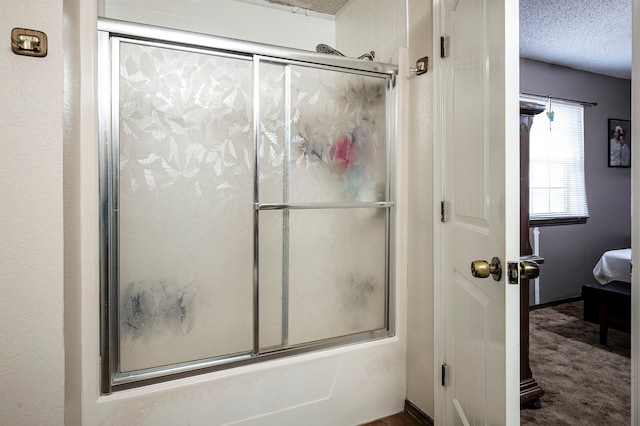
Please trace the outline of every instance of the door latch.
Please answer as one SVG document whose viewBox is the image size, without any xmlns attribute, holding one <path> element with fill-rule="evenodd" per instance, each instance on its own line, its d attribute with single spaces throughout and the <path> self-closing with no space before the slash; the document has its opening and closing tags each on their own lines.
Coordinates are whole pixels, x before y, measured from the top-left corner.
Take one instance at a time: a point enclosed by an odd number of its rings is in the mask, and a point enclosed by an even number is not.
<svg viewBox="0 0 640 426">
<path fill-rule="evenodd" d="M 508 262 L 507 279 L 508 283 L 517 285 L 519 282 L 518 277 L 519 279 L 519 263 L 517 262 Z"/>
<path fill-rule="evenodd" d="M 509 284 L 518 284 L 519 280 L 517 279 L 534 279 L 539 277 L 539 264 L 536 262 L 528 260 L 522 260 L 519 262 L 508 262 L 507 275 L 507 279 Z"/>
</svg>

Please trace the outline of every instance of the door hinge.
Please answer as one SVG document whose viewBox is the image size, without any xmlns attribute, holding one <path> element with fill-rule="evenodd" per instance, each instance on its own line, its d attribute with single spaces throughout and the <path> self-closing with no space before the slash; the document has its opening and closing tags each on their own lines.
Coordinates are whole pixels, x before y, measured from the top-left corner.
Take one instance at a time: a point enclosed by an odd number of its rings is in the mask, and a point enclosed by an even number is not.
<svg viewBox="0 0 640 426">
<path fill-rule="evenodd" d="M 441 200 L 440 211 L 441 222 L 447 222 L 447 214 L 446 203 L 444 200 L 442 202 Z"/>
<path fill-rule="evenodd" d="M 448 381 L 448 375 L 449 366 L 445 363 L 441 365 L 441 385 L 443 386 L 447 386 L 448 384 L 447 379 Z"/>
<path fill-rule="evenodd" d="M 445 58 L 449 56 L 449 37 L 447 36 L 441 36 L 440 39 L 440 56 L 441 58 Z"/>
</svg>

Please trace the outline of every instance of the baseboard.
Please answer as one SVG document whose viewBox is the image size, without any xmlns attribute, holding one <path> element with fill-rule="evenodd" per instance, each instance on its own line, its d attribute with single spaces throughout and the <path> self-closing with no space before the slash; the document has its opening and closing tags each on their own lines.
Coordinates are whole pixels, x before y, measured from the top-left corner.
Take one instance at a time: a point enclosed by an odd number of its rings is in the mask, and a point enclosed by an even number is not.
<svg viewBox="0 0 640 426">
<path fill-rule="evenodd" d="M 419 424 L 433 426 L 435 421 L 431 418 L 419 408 L 408 400 L 405 400 L 404 411 L 417 421 Z"/>
<path fill-rule="evenodd" d="M 548 302 L 541 304 L 530 306 L 530 311 L 533 310 L 549 307 L 562 304 L 574 302 L 582 300 L 582 296 L 579 296 L 575 297 Z"/>
</svg>

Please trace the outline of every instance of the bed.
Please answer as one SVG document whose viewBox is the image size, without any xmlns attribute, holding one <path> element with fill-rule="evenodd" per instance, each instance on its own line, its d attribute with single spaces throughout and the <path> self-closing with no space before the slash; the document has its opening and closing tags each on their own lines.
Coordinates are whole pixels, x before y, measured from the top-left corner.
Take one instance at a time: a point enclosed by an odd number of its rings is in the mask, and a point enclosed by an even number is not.
<svg viewBox="0 0 640 426">
<path fill-rule="evenodd" d="M 606 251 L 599 260 L 593 270 L 593 274 L 598 283 L 582 285 L 582 297 L 584 301 L 584 320 L 599 324 L 599 343 L 606 346 L 609 326 L 624 331 L 630 331 L 631 317 L 631 249 L 627 248 Z"/>
<path fill-rule="evenodd" d="M 623 249 L 619 249 L 606 251 L 601 257 L 593 270 L 593 275 L 600 284 L 605 285 L 614 281 L 631 282 L 631 248 L 625 248 Z"/>
</svg>

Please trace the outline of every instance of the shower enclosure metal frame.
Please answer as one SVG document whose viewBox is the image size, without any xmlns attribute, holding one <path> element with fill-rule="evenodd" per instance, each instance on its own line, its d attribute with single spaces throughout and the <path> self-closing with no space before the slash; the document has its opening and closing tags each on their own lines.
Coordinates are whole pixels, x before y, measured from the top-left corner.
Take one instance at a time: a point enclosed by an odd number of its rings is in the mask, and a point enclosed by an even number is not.
<svg viewBox="0 0 640 426">
<path fill-rule="evenodd" d="M 394 288 L 394 180 L 395 168 L 394 143 L 396 128 L 396 85 L 397 67 L 392 65 L 321 54 L 263 44 L 106 19 L 99 19 L 98 98 L 99 105 L 100 181 L 101 337 L 100 342 L 101 366 L 101 393 L 106 394 L 115 391 L 222 369 L 324 349 L 389 337 L 395 335 Z M 254 163 L 253 248 L 253 349 L 248 352 L 122 373 L 120 366 L 119 296 L 118 292 L 119 262 L 119 197 L 119 135 L 118 90 L 119 64 L 118 55 L 121 41 L 235 58 L 253 62 L 253 137 Z M 258 88 L 260 63 L 265 62 L 285 65 L 285 114 L 289 113 L 289 94 L 290 65 L 341 71 L 347 73 L 373 76 L 386 79 L 386 144 L 386 179 L 384 201 L 358 202 L 332 202 L 296 203 L 289 200 L 287 166 L 283 178 L 283 203 L 260 203 L 258 197 L 259 187 L 258 154 L 260 102 Z M 289 346 L 288 337 L 288 272 L 288 224 L 289 212 L 294 210 L 343 209 L 378 209 L 385 212 L 385 315 L 383 328 Z M 259 212 L 281 210 L 283 214 L 283 237 L 282 344 L 274 349 L 261 348 L 259 316 Z M 285 116 L 285 141 L 291 141 L 290 117 Z M 285 143 L 284 162 L 289 160 L 291 143 Z"/>
</svg>

